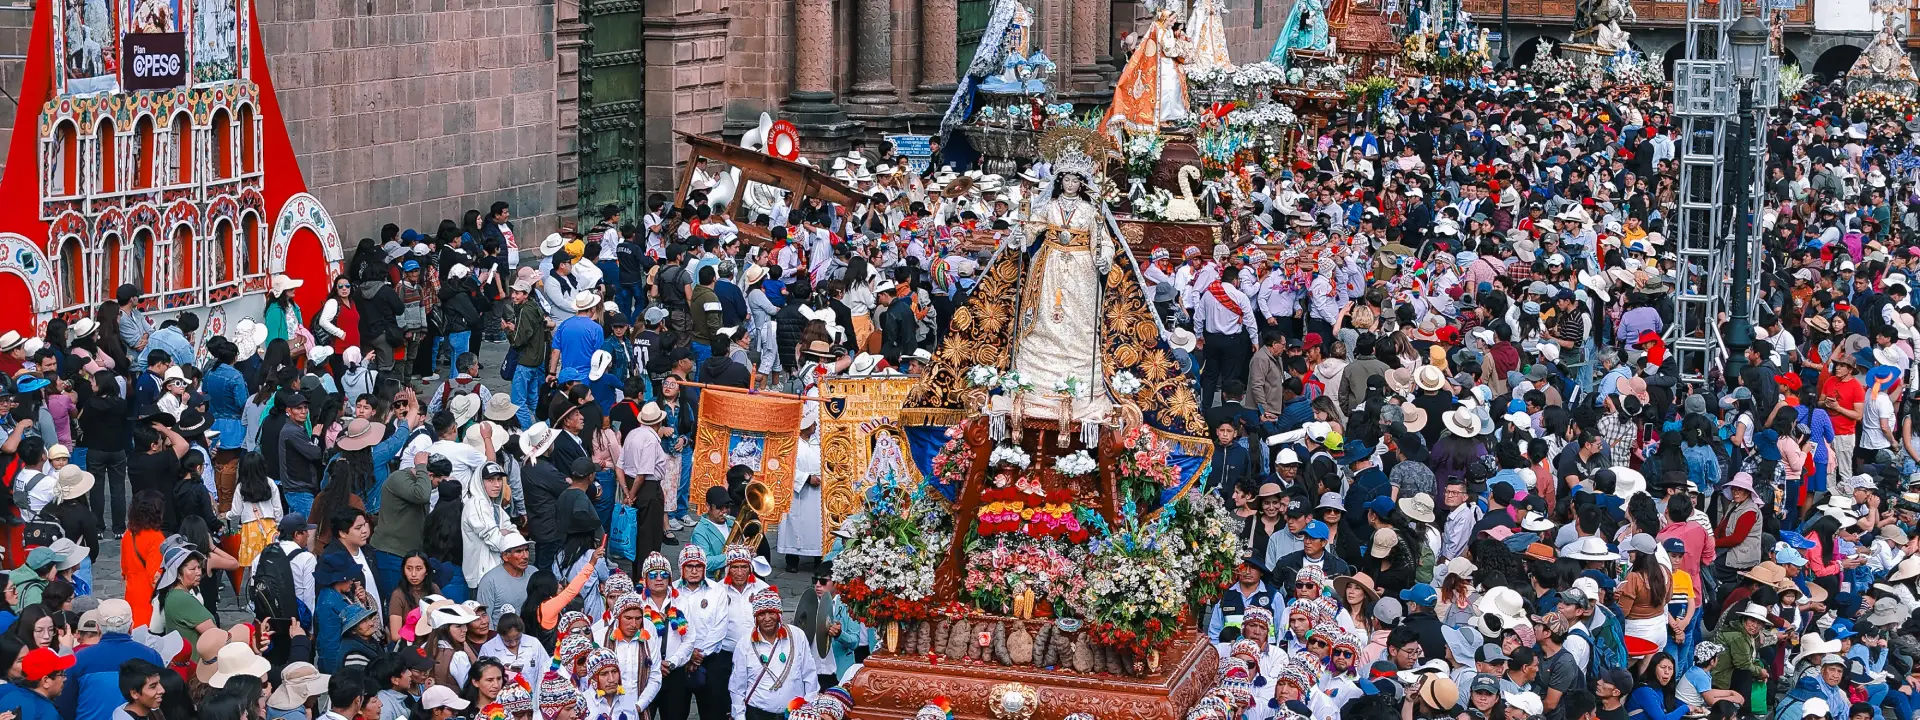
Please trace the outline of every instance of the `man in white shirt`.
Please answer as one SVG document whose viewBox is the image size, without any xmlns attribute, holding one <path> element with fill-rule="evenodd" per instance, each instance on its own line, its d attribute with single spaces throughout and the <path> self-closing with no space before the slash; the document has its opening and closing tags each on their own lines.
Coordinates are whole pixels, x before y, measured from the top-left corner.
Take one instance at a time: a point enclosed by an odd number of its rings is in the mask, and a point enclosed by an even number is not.
<svg viewBox="0 0 1920 720">
<path fill-rule="evenodd" d="M 732 720 L 780 720 L 794 699 L 811 697 L 818 689 L 816 670 L 817 663 L 812 646 L 801 629 L 783 623 L 781 599 L 778 592 L 770 588 L 755 593 L 752 598 L 753 630 L 741 639 L 740 647 L 745 651 L 737 653 L 727 687 L 732 698 Z"/>
<path fill-rule="evenodd" d="M 1257 342 L 1258 330 L 1253 313 L 1253 304 L 1237 286 L 1240 268 L 1229 266 L 1221 271 L 1220 279 L 1201 288 L 1193 317 L 1195 332 L 1201 336 L 1206 360 L 1201 376 L 1201 405 L 1209 408 L 1213 392 L 1227 378 L 1246 378 L 1248 365 Z"/>
<path fill-rule="evenodd" d="M 727 684 L 720 681 L 720 677 L 729 677 L 734 661 L 735 632 L 728 607 L 730 599 L 719 583 L 709 580 L 706 574 L 707 557 L 699 545 L 689 542 L 683 546 L 679 556 L 682 580 L 674 585 L 677 592 L 670 602 L 687 620 L 686 642 L 675 643 L 663 652 L 663 670 L 668 673 L 657 701 L 662 718 L 687 718 L 691 699 L 697 695 L 703 710 L 702 720 L 721 720 L 729 704 Z M 705 668 L 706 682 L 705 687 L 695 688 L 690 685 L 690 676 L 699 668 Z M 745 635 L 748 629 L 740 628 L 737 635 Z"/>
<path fill-rule="evenodd" d="M 307 550 L 314 528 L 303 514 L 292 513 L 280 518 L 277 544 L 287 557 L 294 583 L 295 596 L 310 612 L 315 602 L 315 590 L 313 579 L 317 557 Z M 257 569 L 259 559 L 257 555 L 249 569 L 250 574 Z"/>
</svg>

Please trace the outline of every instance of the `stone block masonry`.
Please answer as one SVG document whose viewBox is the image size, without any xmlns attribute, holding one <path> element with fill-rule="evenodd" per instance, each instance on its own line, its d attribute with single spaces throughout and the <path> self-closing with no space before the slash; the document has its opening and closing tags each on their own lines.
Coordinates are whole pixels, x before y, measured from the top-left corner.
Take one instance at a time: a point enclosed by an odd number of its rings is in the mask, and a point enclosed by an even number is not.
<svg viewBox="0 0 1920 720">
<path fill-rule="evenodd" d="M 255 0 L 268 59 L 293 147 L 301 159 L 309 188 L 335 216 L 348 247 L 390 222 L 430 234 L 442 218 L 458 221 L 466 209 L 485 211 L 496 199 L 511 203 L 522 246 L 530 246 L 557 226 L 558 156 L 567 150 L 555 130 L 564 108 L 555 82 L 560 70 L 555 47 L 556 0 Z"/>
</svg>

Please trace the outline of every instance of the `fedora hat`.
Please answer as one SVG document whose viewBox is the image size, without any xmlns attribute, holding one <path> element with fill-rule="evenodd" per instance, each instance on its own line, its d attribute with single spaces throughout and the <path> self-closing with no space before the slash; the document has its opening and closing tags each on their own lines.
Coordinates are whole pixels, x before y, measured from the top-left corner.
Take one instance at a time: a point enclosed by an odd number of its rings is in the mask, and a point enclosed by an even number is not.
<svg viewBox="0 0 1920 720">
<path fill-rule="evenodd" d="M 196 676 L 201 683 L 208 683 L 221 669 L 219 664 L 220 652 L 232 641 L 228 631 L 215 627 L 200 634 L 194 645 L 194 654 L 200 659 L 196 671 Z"/>
<path fill-rule="evenodd" d="M 745 284 L 749 286 L 762 280 L 766 277 L 768 271 L 765 266 L 757 264 L 749 267 L 745 274 L 744 279 Z"/>
<path fill-rule="evenodd" d="M 1752 568 L 1738 572 L 1737 574 L 1767 586 L 1775 586 L 1787 579 L 1784 568 L 1770 560 L 1757 564 Z"/>
<path fill-rule="evenodd" d="M 1185 352 L 1190 352 L 1196 347 L 1197 339 L 1192 332 L 1183 328 L 1177 328 L 1166 335 L 1170 346 Z"/>
<path fill-rule="evenodd" d="M 542 256 L 550 256 L 555 254 L 561 250 L 566 244 L 566 238 L 556 231 L 545 237 L 539 244 L 538 251 Z"/>
<path fill-rule="evenodd" d="M 1901 561 L 1887 578 L 1888 582 L 1901 582 L 1920 577 L 1920 556 L 1911 556 Z"/>
<path fill-rule="evenodd" d="M 70 464 L 60 469 L 58 476 L 58 496 L 61 501 L 71 500 L 86 496 L 95 483 L 94 475 L 82 469 L 78 465 Z"/>
<path fill-rule="evenodd" d="M 369 448 L 378 443 L 384 438 L 386 427 L 382 424 L 356 418 L 347 424 L 337 441 L 337 447 L 344 451 L 354 451 Z"/>
<path fill-rule="evenodd" d="M 295 662 L 283 667 L 281 683 L 268 698 L 268 708 L 279 710 L 301 710 L 309 699 L 325 694 L 328 690 L 331 675 L 320 673 L 313 664 L 305 662 Z"/>
<path fill-rule="evenodd" d="M 607 350 L 595 350 L 591 356 L 588 377 L 589 382 L 596 382 L 606 375 L 613 362 L 613 357 Z"/>
<path fill-rule="evenodd" d="M 529 457 L 537 458 L 546 454 L 557 440 L 558 432 L 544 422 L 537 422 L 521 434 L 522 447 Z"/>
<path fill-rule="evenodd" d="M 809 357 L 822 360 L 831 359 L 834 355 L 834 349 L 831 343 L 821 340 L 811 341 L 804 349 L 803 353 Z"/>
<path fill-rule="evenodd" d="M 255 652 L 249 645 L 239 642 L 230 642 L 217 651 L 217 672 L 207 680 L 207 684 L 216 688 L 224 688 L 230 678 L 244 675 L 264 679 L 271 668 L 271 663 L 266 659 Z"/>
<path fill-rule="evenodd" d="M 93 334 L 98 328 L 98 323 L 93 319 L 89 317 L 82 317 L 74 322 L 69 329 L 69 333 L 72 339 L 78 339 L 87 337 Z"/>
<path fill-rule="evenodd" d="M 879 355 L 867 353 L 862 353 L 855 357 L 848 369 L 847 374 L 855 376 L 866 376 L 871 375 L 878 371 L 883 358 Z"/>
<path fill-rule="evenodd" d="M 572 303 L 572 308 L 575 313 L 587 311 L 597 307 L 601 304 L 601 298 L 596 294 L 589 291 L 580 291 L 574 297 Z"/>
<path fill-rule="evenodd" d="M 0 335 L 0 352 L 8 352 L 22 347 L 25 343 L 25 338 L 17 331 L 10 330 L 5 333 Z"/>
<path fill-rule="evenodd" d="M 1395 394 L 1403 394 L 1410 393 L 1414 387 L 1413 373 L 1410 369 L 1402 367 L 1387 370 L 1384 375 L 1384 381 L 1389 391 Z"/>
<path fill-rule="evenodd" d="M 515 417 L 519 407 L 512 402 L 508 393 L 494 393 L 489 398 L 483 411 L 483 416 L 488 420 L 499 422 L 505 422 Z"/>
<path fill-rule="evenodd" d="M 651 426 L 656 426 L 665 421 L 666 414 L 662 408 L 655 402 L 648 402 L 639 412 L 637 418 L 641 424 Z"/>
<path fill-rule="evenodd" d="M 1475 615 L 1468 624 L 1487 638 L 1498 638 L 1502 632 L 1527 622 L 1525 599 L 1516 591 L 1506 586 L 1497 586 L 1486 590 L 1475 605 Z"/>
<path fill-rule="evenodd" d="M 1348 587 L 1359 587 L 1368 597 L 1369 602 L 1378 600 L 1380 596 L 1380 591 L 1369 576 L 1364 573 L 1355 573 L 1353 576 L 1337 576 L 1332 580 L 1335 591 L 1339 594 L 1339 598 L 1344 603 L 1345 594 Z"/>
<path fill-rule="evenodd" d="M 1561 552 L 1561 557 L 1582 561 L 1595 561 L 1606 562 L 1619 560 L 1621 556 L 1607 548 L 1606 543 L 1598 537 L 1589 536 L 1580 538 L 1564 547 Z"/>
<path fill-rule="evenodd" d="M 1616 466 L 1610 468 L 1615 478 L 1615 496 L 1624 499 L 1630 499 L 1633 495 L 1645 493 L 1648 487 L 1645 477 L 1639 471 L 1623 466 Z"/>
<path fill-rule="evenodd" d="M 1430 392 L 1437 392 L 1444 388 L 1446 383 L 1444 373 L 1439 367 L 1432 365 L 1424 365 L 1414 371 L 1414 383 L 1422 390 Z"/>
<path fill-rule="evenodd" d="M 1405 404 L 1400 406 L 1402 417 L 1402 424 L 1406 432 L 1413 433 L 1419 433 L 1424 429 L 1429 420 L 1429 415 L 1425 409 L 1411 404 Z"/>
<path fill-rule="evenodd" d="M 1479 434 L 1480 426 L 1479 420 L 1470 407 L 1463 406 L 1443 414 L 1443 421 L 1448 431 L 1459 437 L 1470 439 L 1475 437 Z"/>
</svg>

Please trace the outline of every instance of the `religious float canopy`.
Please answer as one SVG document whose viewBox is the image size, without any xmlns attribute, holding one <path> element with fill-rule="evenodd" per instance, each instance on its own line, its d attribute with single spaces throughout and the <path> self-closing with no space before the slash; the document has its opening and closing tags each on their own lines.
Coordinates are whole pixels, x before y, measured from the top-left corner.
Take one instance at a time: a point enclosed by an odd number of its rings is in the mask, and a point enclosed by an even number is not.
<svg viewBox="0 0 1920 720">
<path fill-rule="evenodd" d="M 204 310 L 206 334 L 218 334 L 242 316 L 259 316 L 272 274 L 307 280 L 297 293 L 306 306 L 317 306 L 342 255 L 338 229 L 319 201 L 308 194 L 282 120 L 251 0 L 52 0 L 36 3 L 18 108 L 0 194 L 0 329 L 40 329 L 53 317 L 77 318 L 127 283 L 138 289 L 140 306 L 149 311 Z"/>
</svg>

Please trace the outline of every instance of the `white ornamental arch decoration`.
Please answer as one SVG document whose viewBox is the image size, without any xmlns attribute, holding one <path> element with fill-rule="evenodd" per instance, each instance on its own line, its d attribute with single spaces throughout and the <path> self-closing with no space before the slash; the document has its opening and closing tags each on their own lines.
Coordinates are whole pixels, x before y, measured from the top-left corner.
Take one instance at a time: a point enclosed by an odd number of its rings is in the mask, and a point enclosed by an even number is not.
<svg viewBox="0 0 1920 720">
<path fill-rule="evenodd" d="M 325 260 L 330 264 L 337 265 L 343 261 L 344 255 L 336 224 L 318 200 L 309 193 L 299 193 L 290 197 L 275 216 L 268 267 L 271 273 L 284 275 L 290 244 L 297 231 L 304 228 L 312 231 L 319 239 Z"/>
<path fill-rule="evenodd" d="M 56 279 L 48 260 L 40 248 L 33 242 L 19 233 L 0 233 L 0 271 L 18 276 L 29 290 L 35 315 L 43 321 L 57 310 Z"/>
</svg>

